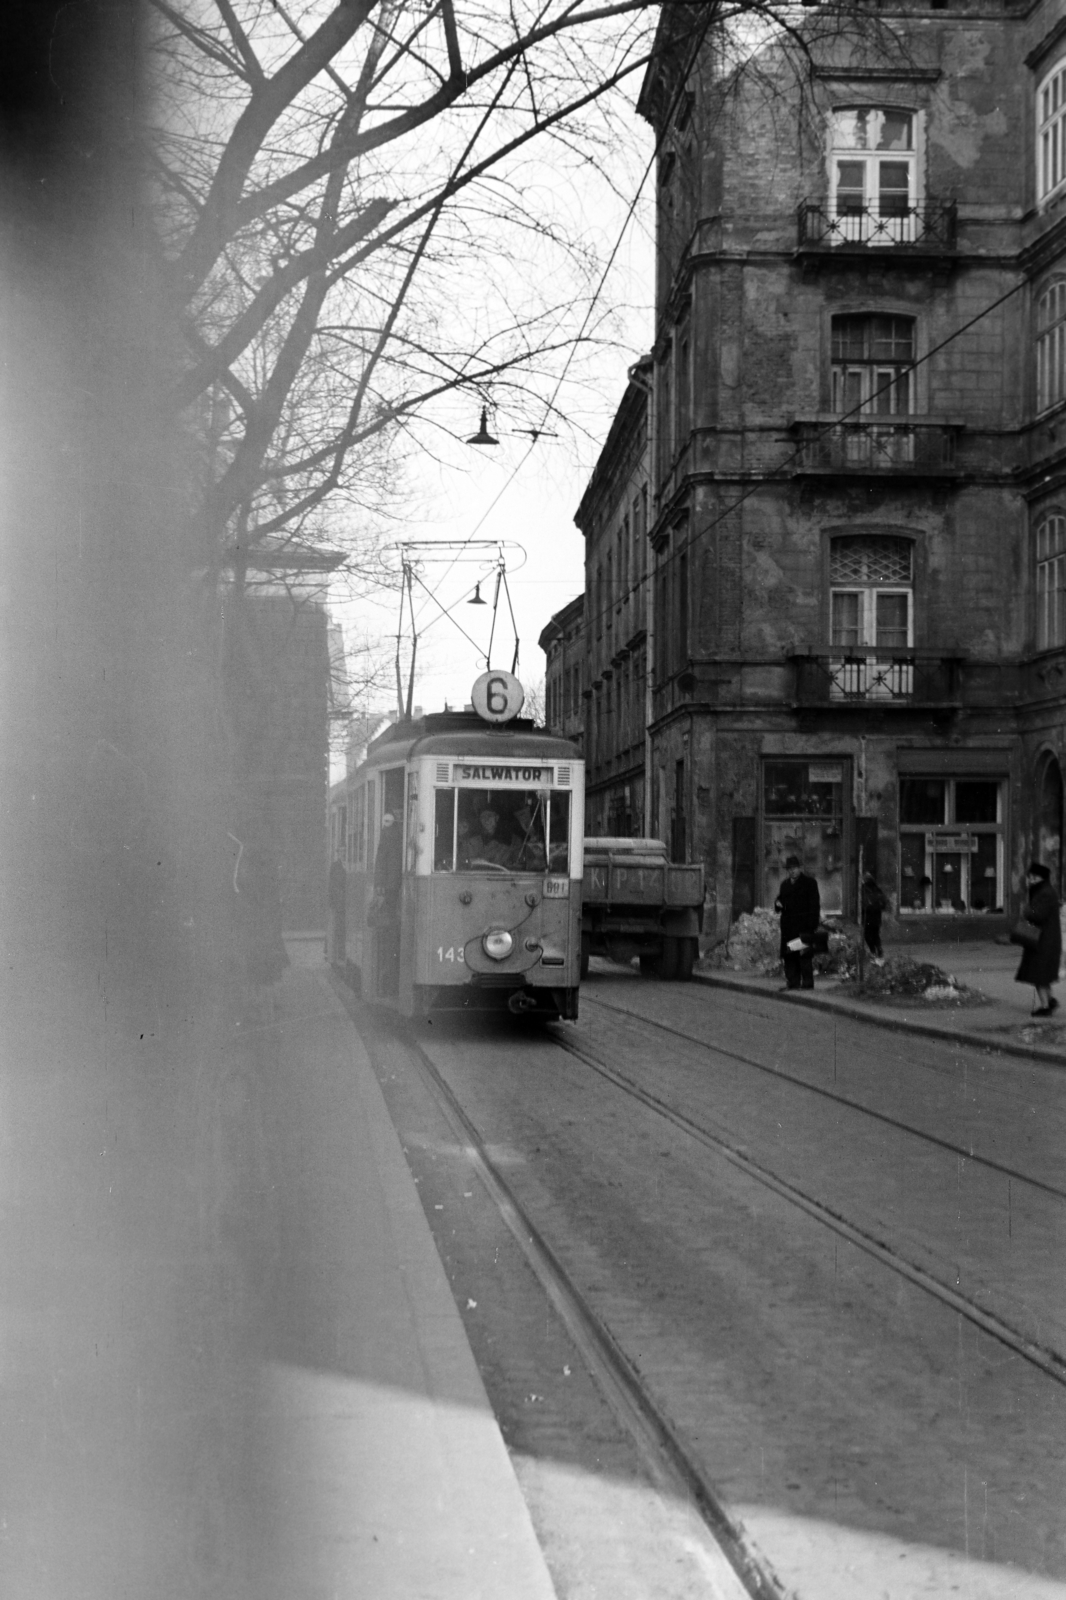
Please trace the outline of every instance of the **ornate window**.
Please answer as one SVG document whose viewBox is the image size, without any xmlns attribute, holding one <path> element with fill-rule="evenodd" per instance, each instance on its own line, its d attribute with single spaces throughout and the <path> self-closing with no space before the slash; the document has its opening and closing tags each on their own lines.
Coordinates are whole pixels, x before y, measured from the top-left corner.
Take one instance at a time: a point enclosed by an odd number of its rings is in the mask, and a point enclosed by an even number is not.
<svg viewBox="0 0 1066 1600">
<path fill-rule="evenodd" d="M 913 393 L 915 349 L 915 322 L 910 317 L 875 314 L 838 315 L 832 319 L 832 410 L 843 413 L 857 411 L 871 415 L 891 415 L 915 410 Z"/>
<path fill-rule="evenodd" d="M 839 108 L 830 115 L 830 211 L 838 221 L 840 238 L 852 243 L 887 244 L 912 242 L 916 235 L 918 188 L 916 116 L 913 112 L 884 107 Z"/>
<path fill-rule="evenodd" d="M 1037 614 L 1036 625 L 1037 650 L 1047 650 L 1066 644 L 1066 515 L 1057 510 L 1045 516 L 1037 526 L 1035 540 L 1036 573 L 1035 582 Z"/>
<path fill-rule="evenodd" d="M 1036 331 L 1037 411 L 1042 412 L 1066 399 L 1066 278 L 1056 278 L 1044 291 L 1037 302 Z"/>
<path fill-rule="evenodd" d="M 914 463 L 915 432 L 904 420 L 892 422 L 893 417 L 905 418 L 916 409 L 914 364 L 915 352 L 915 322 L 909 317 L 876 314 L 850 314 L 832 318 L 832 409 L 843 416 L 837 444 L 843 452 L 845 466 L 884 468 Z"/>
<path fill-rule="evenodd" d="M 901 537 L 849 535 L 832 539 L 830 558 L 831 643 L 841 649 L 871 646 L 886 649 L 905 649 L 913 643 L 913 548 L 910 540 Z"/>
<path fill-rule="evenodd" d="M 1039 201 L 1047 198 L 1066 181 L 1066 63 L 1059 63 L 1039 86 L 1037 93 L 1037 192 Z"/>
</svg>

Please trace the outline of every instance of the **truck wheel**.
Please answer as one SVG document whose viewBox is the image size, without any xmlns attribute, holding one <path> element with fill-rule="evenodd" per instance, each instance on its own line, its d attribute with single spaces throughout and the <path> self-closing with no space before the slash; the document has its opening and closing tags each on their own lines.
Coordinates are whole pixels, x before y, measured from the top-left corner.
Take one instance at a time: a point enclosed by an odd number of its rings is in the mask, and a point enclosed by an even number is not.
<svg viewBox="0 0 1066 1600">
<path fill-rule="evenodd" d="M 668 981 L 676 979 L 679 975 L 680 950 L 683 940 L 668 936 L 663 938 L 662 947 L 662 954 L 660 960 L 660 975 L 663 979 Z"/>
<path fill-rule="evenodd" d="M 698 939 L 691 937 L 686 937 L 676 941 L 679 947 L 677 974 L 678 979 L 682 981 L 689 981 L 692 976 L 695 961 L 698 951 Z"/>
</svg>

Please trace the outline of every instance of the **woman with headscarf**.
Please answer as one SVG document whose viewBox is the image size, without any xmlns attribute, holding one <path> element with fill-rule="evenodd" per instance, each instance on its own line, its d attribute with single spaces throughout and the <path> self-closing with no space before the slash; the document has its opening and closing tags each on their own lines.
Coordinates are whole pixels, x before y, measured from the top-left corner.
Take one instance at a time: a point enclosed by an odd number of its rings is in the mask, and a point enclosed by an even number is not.
<svg viewBox="0 0 1066 1600">
<path fill-rule="evenodd" d="M 1039 862 L 1030 862 L 1026 876 L 1029 893 L 1026 919 L 1040 931 L 1036 945 L 1025 946 L 1015 980 L 1035 987 L 1038 1004 L 1032 1015 L 1039 1017 L 1049 1017 L 1058 1007 L 1058 1002 L 1051 995 L 1051 986 L 1057 981 L 1062 949 L 1058 896 L 1050 882 L 1050 869 Z"/>
</svg>

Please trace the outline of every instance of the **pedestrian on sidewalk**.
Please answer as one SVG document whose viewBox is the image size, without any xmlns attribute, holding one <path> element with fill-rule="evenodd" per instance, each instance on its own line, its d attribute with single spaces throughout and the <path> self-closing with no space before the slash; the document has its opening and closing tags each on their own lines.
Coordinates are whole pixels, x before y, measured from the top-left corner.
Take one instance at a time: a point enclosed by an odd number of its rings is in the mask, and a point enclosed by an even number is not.
<svg viewBox="0 0 1066 1600">
<path fill-rule="evenodd" d="M 1038 941 L 1033 947 L 1025 946 L 1015 981 L 1034 986 L 1038 1004 L 1032 1015 L 1039 1017 L 1049 1017 L 1059 1006 L 1051 994 L 1051 986 L 1057 981 L 1062 950 L 1062 939 L 1059 912 L 1059 899 L 1050 881 L 1050 868 L 1034 860 L 1028 867 L 1026 877 L 1029 894 L 1026 919 L 1040 931 Z"/>
<path fill-rule="evenodd" d="M 881 937 L 881 927 L 882 915 L 888 904 L 886 896 L 877 883 L 872 872 L 866 871 L 863 875 L 861 895 L 862 922 L 864 940 L 872 955 L 878 959 L 883 957 Z"/>
<path fill-rule="evenodd" d="M 782 882 L 774 908 L 780 913 L 780 953 L 783 962 L 787 988 L 813 989 L 813 957 L 816 931 L 820 921 L 820 895 L 816 881 L 802 871 L 799 859 L 792 854 L 785 861 L 787 876 Z"/>
<path fill-rule="evenodd" d="M 347 873 L 341 855 L 337 853 L 331 865 L 328 880 L 328 901 L 330 913 L 330 931 L 328 957 L 333 966 L 344 967 L 346 959 L 346 909 Z"/>
</svg>

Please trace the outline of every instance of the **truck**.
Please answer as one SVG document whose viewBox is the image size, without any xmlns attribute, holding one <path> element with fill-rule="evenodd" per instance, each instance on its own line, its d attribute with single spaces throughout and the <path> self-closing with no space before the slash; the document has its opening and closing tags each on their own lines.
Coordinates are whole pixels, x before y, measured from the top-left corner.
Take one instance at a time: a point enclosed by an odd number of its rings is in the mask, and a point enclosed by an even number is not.
<svg viewBox="0 0 1066 1600">
<path fill-rule="evenodd" d="M 687 980 L 691 977 L 698 950 L 698 935 L 702 931 L 704 896 L 704 869 L 700 863 L 674 863 L 668 860 L 666 844 L 656 838 L 585 838 L 581 925 L 581 976 L 586 978 L 592 954 L 627 962 L 637 955 L 642 976 Z"/>
</svg>

